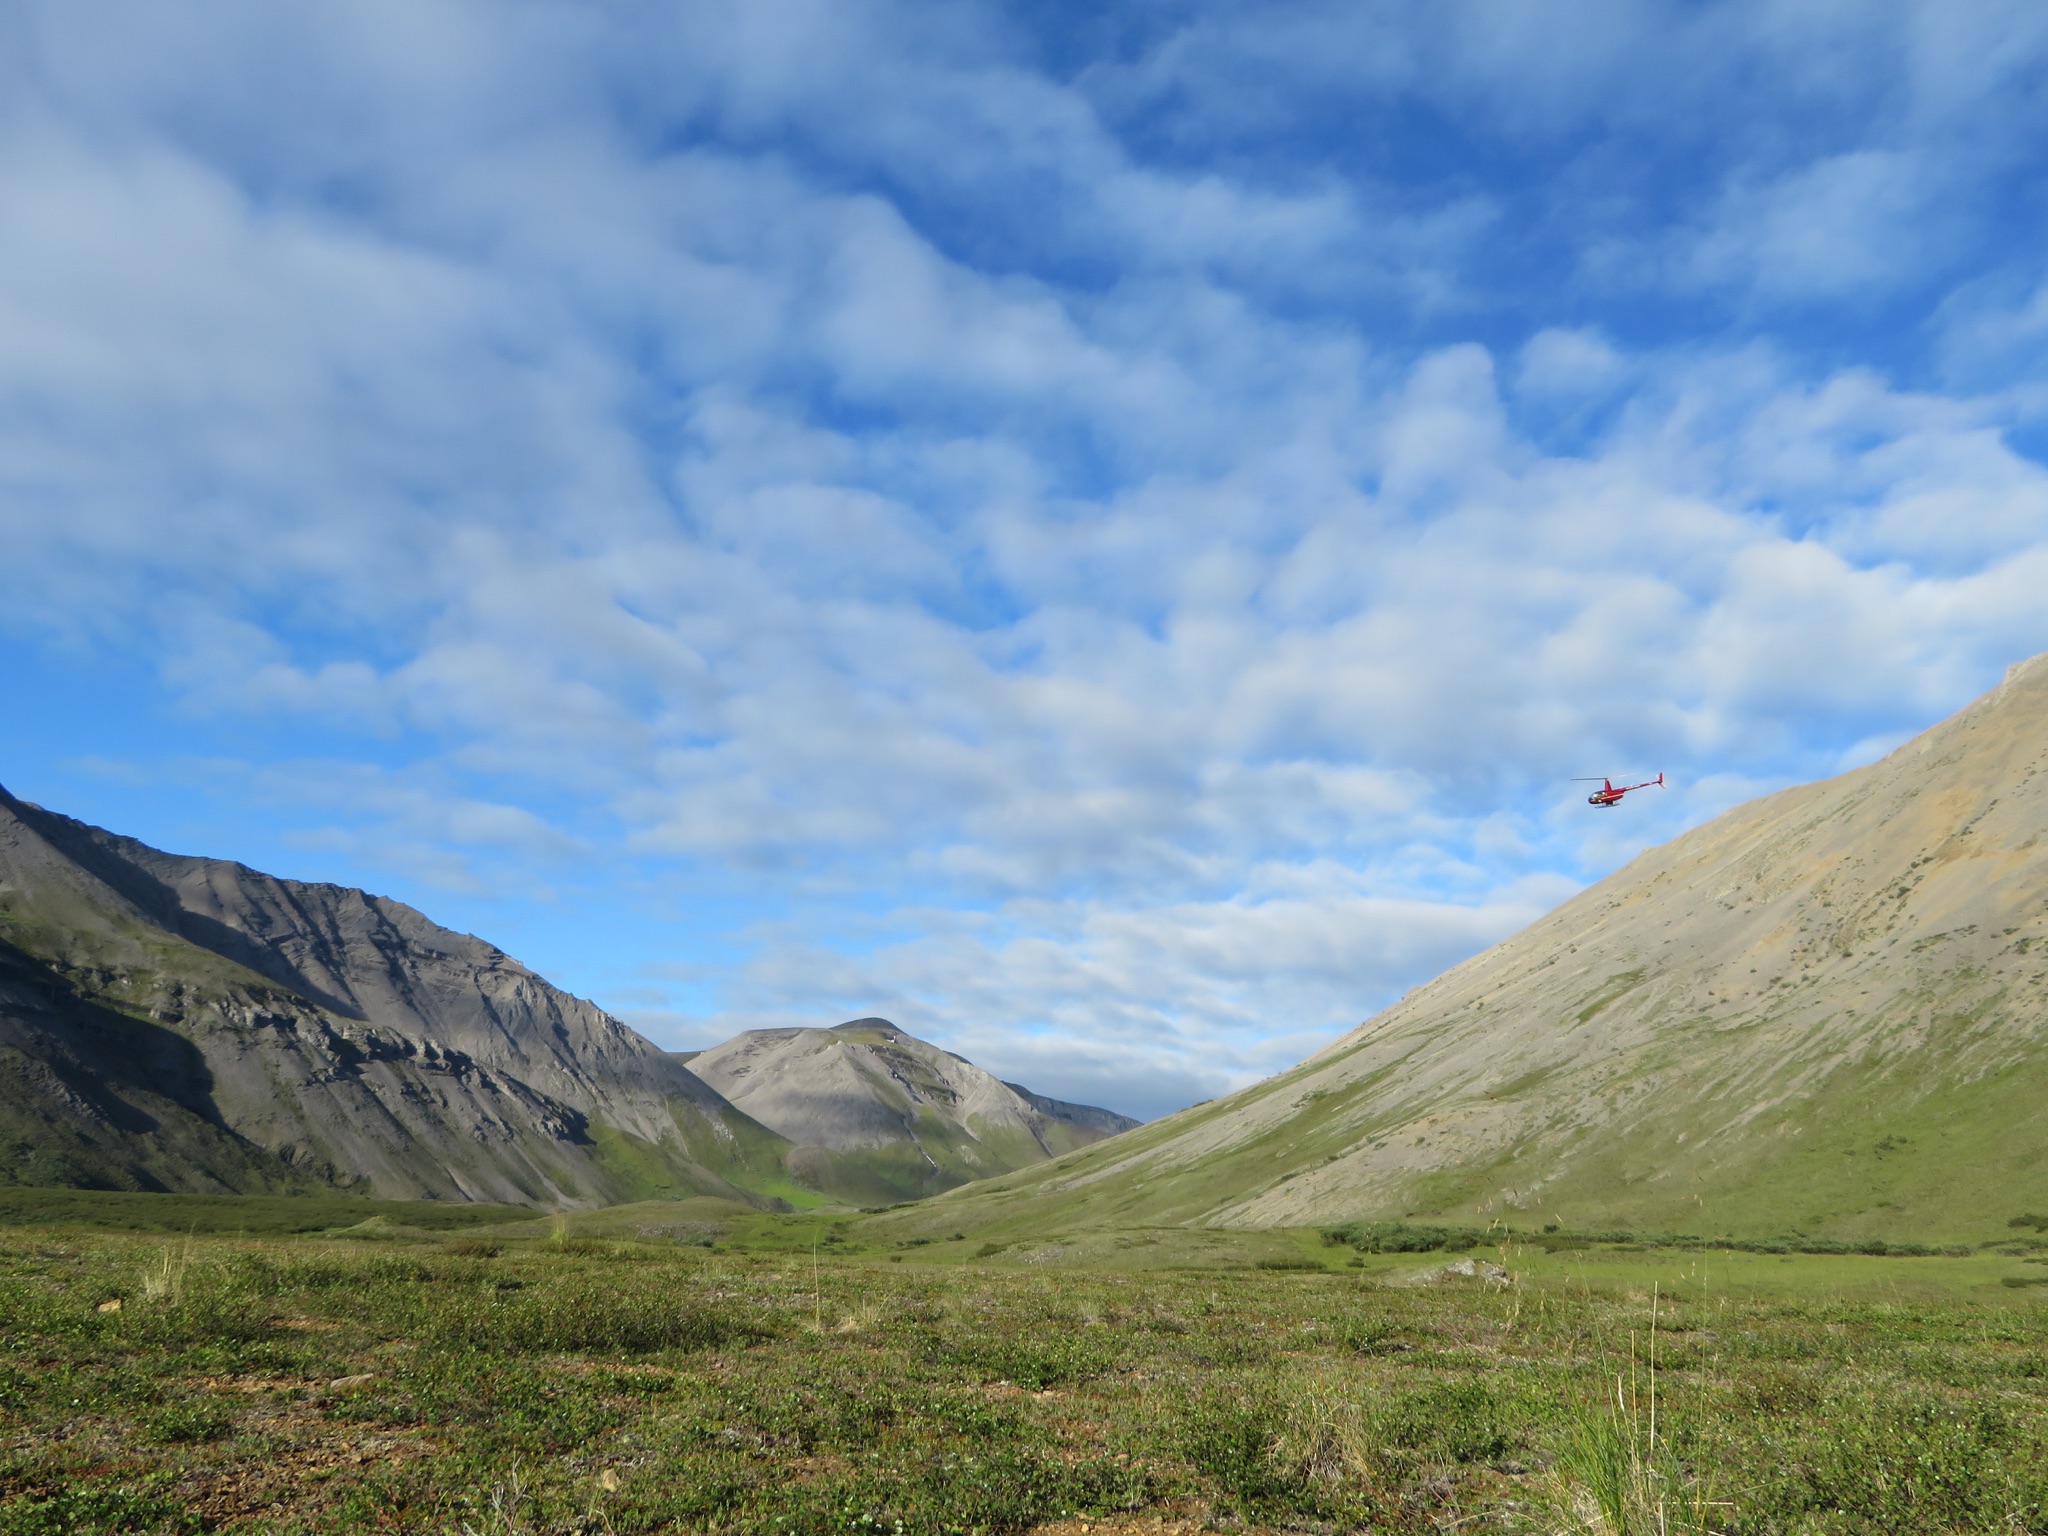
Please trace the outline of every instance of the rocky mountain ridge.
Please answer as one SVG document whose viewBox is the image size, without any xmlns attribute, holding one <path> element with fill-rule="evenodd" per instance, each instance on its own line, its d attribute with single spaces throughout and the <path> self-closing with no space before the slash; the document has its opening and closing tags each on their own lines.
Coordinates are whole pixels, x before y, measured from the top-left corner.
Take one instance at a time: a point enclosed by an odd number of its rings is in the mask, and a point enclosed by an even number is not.
<svg viewBox="0 0 2048 1536">
<path fill-rule="evenodd" d="M 443 928 L 404 904 L 347 887 L 279 879 L 228 861 L 169 854 L 0 792 L 0 1181 L 225 1193 L 346 1188 L 375 1196 L 575 1204 L 700 1193 L 761 1202 L 903 1199 L 1082 1144 L 1122 1117 L 1029 1095 L 901 1033 L 888 1049 L 922 1073 L 973 1084 L 978 1131 L 933 1098 L 871 1144 L 834 1146 L 832 1126 L 875 1107 L 878 1080 L 857 1071 L 839 1086 L 849 1104 L 809 1082 L 811 1123 L 788 1109 L 802 1094 L 772 1089 L 775 1067 L 754 1056 L 749 1087 L 795 1135 L 784 1135 L 735 1106 L 706 1078 L 750 1051 L 746 1035 L 715 1049 L 713 1065 L 696 1071 L 593 1004 L 563 992 L 484 940 Z"/>
<path fill-rule="evenodd" d="M 97 1180 L 196 1189 L 343 1186 L 391 1197 L 587 1203 L 660 1190 L 744 1196 L 780 1143 L 640 1036 L 595 1006 L 561 992 L 486 942 L 442 928 L 403 904 L 342 887 L 283 880 L 225 861 L 171 855 L 0 793 L 0 1055 L 14 1068 L 0 1094 L 15 1159 Z"/>
</svg>

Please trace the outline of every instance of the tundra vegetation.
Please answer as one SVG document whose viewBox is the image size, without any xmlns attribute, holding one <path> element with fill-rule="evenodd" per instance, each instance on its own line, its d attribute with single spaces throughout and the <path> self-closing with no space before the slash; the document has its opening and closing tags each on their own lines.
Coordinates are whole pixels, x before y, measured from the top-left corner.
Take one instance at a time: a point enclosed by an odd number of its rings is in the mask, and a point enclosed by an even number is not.
<svg viewBox="0 0 2048 1536">
<path fill-rule="evenodd" d="M 380 1212 L 323 1234 L 277 1230 L 276 1202 L 249 1202 L 247 1230 L 169 1233 L 83 1224 L 90 1199 L 67 1195 L 62 1224 L 0 1228 L 0 1533 L 245 1531 L 618 1532 L 1433 1531 L 1827 1533 L 2048 1531 L 2048 1247 L 2032 1224 L 1973 1249 L 1911 1255 L 1745 1251 L 1621 1241 L 1621 1234 L 1445 1232 L 1422 1227 L 1257 1233 L 1133 1230 L 1074 1242 L 893 1235 L 888 1218 L 775 1217 L 703 1200 L 432 1231 Z M 162 1196 L 167 1227 L 188 1202 Z"/>
</svg>

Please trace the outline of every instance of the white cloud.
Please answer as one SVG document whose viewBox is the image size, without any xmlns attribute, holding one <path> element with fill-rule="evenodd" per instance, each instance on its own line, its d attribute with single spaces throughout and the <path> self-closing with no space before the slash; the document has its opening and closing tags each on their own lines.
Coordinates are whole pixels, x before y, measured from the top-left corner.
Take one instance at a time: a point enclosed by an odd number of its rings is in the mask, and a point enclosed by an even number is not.
<svg viewBox="0 0 2048 1536">
<path fill-rule="evenodd" d="M 1954 148 L 1984 130 L 1925 11 L 1738 5 L 1688 19 L 1617 3 L 1600 26 L 1534 28 L 1512 7 L 1222 9 L 1147 33 L 1124 58 L 1051 73 L 990 13 L 933 20 L 889 5 L 610 11 L 433 4 L 222 10 L 211 23 L 131 7 L 136 47 L 54 5 L 16 26 L 0 157 L 0 624 L 27 647 L 60 635 L 147 660 L 182 715 L 271 745 L 252 782 L 302 846 L 464 894 L 620 884 L 619 903 L 742 891 L 727 998 L 639 1005 L 721 1023 L 886 1009 L 1055 1093 L 1112 1083 L 1135 1064 L 1181 1093 L 1264 1072 L 1632 850 L 1745 792 L 1832 767 L 1953 705 L 2047 638 L 2048 492 L 2011 437 L 2039 408 L 2006 378 L 1955 394 L 1742 323 L 1749 305 L 1911 291 L 1958 258 L 1926 225 L 1984 184 Z M 1638 764 L 1693 784 L 1627 825 L 1572 821 L 1565 777 Z M 1603 178 L 1621 135 L 1680 182 L 1672 207 Z M 2007 93 L 2035 55 L 1976 19 Z M 1804 135 L 1764 97 L 1786 82 L 1832 129 Z M 1505 164 L 1538 164 L 1557 207 L 1534 216 Z M 1453 125 L 1409 164 L 1390 122 Z M 1808 80 L 1792 64 L 1847 36 L 1859 44 Z M 1550 242 L 1545 275 L 1518 287 L 1501 273 Z"/>
<path fill-rule="evenodd" d="M 1708 282 L 1738 281 L 1771 298 L 1828 297 L 1880 289 L 1918 274 L 1925 267 L 1928 243 L 1942 240 L 1942 220 L 1936 215 L 1925 172 L 1912 155 L 1865 148 L 1817 161 L 1759 187 L 1734 187 L 1690 258 L 1700 276 Z"/>
<path fill-rule="evenodd" d="M 1626 376 L 1627 364 L 1620 354 L 1599 335 L 1580 329 L 1551 328 L 1536 333 L 1522 348 L 1516 382 L 1519 391 L 1539 396 L 1578 399 L 1605 393 Z"/>
</svg>

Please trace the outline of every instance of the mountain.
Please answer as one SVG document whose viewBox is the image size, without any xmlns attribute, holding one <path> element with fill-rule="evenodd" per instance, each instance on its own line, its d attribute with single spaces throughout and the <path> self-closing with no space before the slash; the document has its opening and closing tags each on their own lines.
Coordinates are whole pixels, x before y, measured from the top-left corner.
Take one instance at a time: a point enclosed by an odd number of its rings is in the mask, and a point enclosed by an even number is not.
<svg viewBox="0 0 2048 1536">
<path fill-rule="evenodd" d="M 1085 1134 L 1079 1139 L 1083 1145 L 1137 1128 L 1143 1121 L 1107 1109 L 1067 1102 L 1041 1095 L 1020 1084 L 1004 1081 L 1002 1085 L 1043 1115 Z M 1057 1155 L 1057 1149 L 1048 1146 L 1046 1155 Z"/>
<path fill-rule="evenodd" d="M 2015 666 L 1998 689 L 1870 767 L 1758 799 L 1643 855 L 1523 931 L 1418 990 L 1288 1073 L 1097 1146 L 941 1199 L 930 1220 L 1017 1230 L 1174 1222 L 1258 1227 L 1400 1217 L 1758 1235 L 1793 1232 L 1857 1238 L 1984 1236 L 2048 1204 L 2048 656 Z"/>
<path fill-rule="evenodd" d="M 687 1059 L 688 1068 L 745 1113 L 795 1144 L 786 1165 L 804 1183 L 859 1203 L 910 1199 L 990 1175 L 1011 1171 L 1133 1128 L 1140 1123 L 1111 1111 L 1065 1103 L 998 1080 L 966 1060 L 909 1035 L 883 1018 L 861 1018 L 829 1029 L 785 1028 L 750 1031 Z"/>
<path fill-rule="evenodd" d="M 587 1204 L 666 1195 L 710 1194 L 753 1201 L 898 1201 L 1047 1158 L 1137 1124 L 1122 1115 L 1036 1096 L 872 1018 L 827 1030 L 759 1030 L 693 1056 L 666 1053 L 594 1005 L 559 990 L 487 942 L 442 928 L 405 904 L 344 887 L 279 879 L 227 861 L 172 855 L 0 792 L 0 1182 L 241 1193 L 342 1189 L 386 1197 Z"/>
<path fill-rule="evenodd" d="M 594 1005 L 561 992 L 486 942 L 439 927 L 406 905 L 342 887 L 277 879 L 234 863 L 168 854 L 0 793 L 0 1180 L 205 1192 L 349 1188 L 386 1197 L 589 1203 L 667 1193 L 712 1193 L 760 1201 L 778 1190 L 787 1143 L 745 1116 L 672 1058 Z"/>
</svg>

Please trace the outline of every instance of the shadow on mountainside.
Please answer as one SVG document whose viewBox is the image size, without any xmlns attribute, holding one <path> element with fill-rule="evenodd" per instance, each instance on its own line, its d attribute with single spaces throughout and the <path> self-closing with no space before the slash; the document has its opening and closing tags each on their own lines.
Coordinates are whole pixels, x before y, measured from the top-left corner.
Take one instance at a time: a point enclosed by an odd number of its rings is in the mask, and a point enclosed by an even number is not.
<svg viewBox="0 0 2048 1536">
<path fill-rule="evenodd" d="M 124 1013 L 86 997 L 60 971 L 0 939 L 0 1183 L 202 1193 L 295 1191 L 327 1186 L 325 1181 L 298 1172 L 229 1129 L 213 1099 L 213 1076 L 196 1044 L 172 1028 Z"/>
<path fill-rule="evenodd" d="M 341 1017 L 364 1019 L 360 1005 L 315 985 L 276 949 L 215 918 L 187 908 L 174 885 L 123 856 L 113 835 L 0 792 L 10 810 L 64 857 L 123 897 L 164 930 L 286 987 L 308 1001 Z"/>
</svg>

